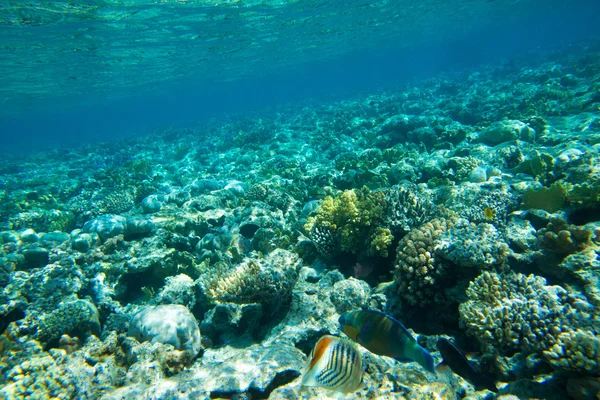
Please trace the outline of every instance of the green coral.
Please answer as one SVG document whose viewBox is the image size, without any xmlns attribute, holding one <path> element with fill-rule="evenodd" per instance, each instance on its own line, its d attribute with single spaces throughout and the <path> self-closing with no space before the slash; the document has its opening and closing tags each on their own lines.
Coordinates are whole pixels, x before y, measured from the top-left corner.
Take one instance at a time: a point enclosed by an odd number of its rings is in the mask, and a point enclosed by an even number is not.
<svg viewBox="0 0 600 400">
<path fill-rule="evenodd" d="M 544 187 L 537 190 L 531 188 L 525 191 L 523 198 L 523 204 L 526 209 L 541 209 L 552 213 L 561 210 L 567 202 L 567 191 L 565 187 L 562 183 L 556 182 L 548 188 Z"/>
<path fill-rule="evenodd" d="M 518 172 L 522 172 L 533 176 L 540 181 L 546 181 L 553 176 L 553 172 L 555 165 L 554 157 L 546 153 L 541 153 L 536 151 L 514 169 Z"/>
<path fill-rule="evenodd" d="M 85 300 L 75 300 L 75 301 L 63 303 L 59 307 L 49 314 L 45 315 L 40 319 L 36 334 L 36 338 L 43 344 L 48 345 L 57 341 L 62 335 L 69 334 L 87 334 L 92 333 L 99 334 L 100 330 L 99 314 L 95 306 L 91 303 Z"/>
<path fill-rule="evenodd" d="M 597 180 L 593 182 L 586 182 L 579 184 L 568 184 L 566 188 L 567 192 L 567 200 L 573 205 L 585 208 L 586 207 L 597 207 L 600 203 L 600 182 Z"/>
<path fill-rule="evenodd" d="M 384 191 L 371 192 L 368 188 L 364 187 L 359 190 L 354 189 L 345 191 L 335 198 L 329 196 L 324 199 L 314 215 L 308 219 L 305 228 L 312 239 L 314 233 L 330 230 L 334 232 L 335 239 L 343 251 L 355 254 L 359 253 L 362 249 L 366 249 L 368 254 L 386 256 L 388 248 L 392 241 L 390 230 L 382 228 L 387 210 L 387 204 Z"/>
<path fill-rule="evenodd" d="M 148 159 L 137 159 L 139 160 L 134 160 L 129 163 L 127 167 L 132 173 L 136 174 L 145 175 L 149 175 L 152 171 L 152 164 L 150 160 Z"/>
</svg>

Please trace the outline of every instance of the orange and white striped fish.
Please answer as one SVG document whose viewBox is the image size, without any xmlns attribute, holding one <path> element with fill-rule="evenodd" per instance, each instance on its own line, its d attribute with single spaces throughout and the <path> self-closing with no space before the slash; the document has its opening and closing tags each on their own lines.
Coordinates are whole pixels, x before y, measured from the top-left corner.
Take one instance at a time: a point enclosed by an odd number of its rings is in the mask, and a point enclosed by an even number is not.
<svg viewBox="0 0 600 400">
<path fill-rule="evenodd" d="M 319 339 L 310 355 L 310 359 L 306 367 L 302 383 L 305 386 L 314 386 L 327 388 L 346 393 L 354 391 L 361 385 L 363 372 L 362 361 L 361 355 L 353 343 L 345 339 L 328 335 L 325 335 Z"/>
</svg>

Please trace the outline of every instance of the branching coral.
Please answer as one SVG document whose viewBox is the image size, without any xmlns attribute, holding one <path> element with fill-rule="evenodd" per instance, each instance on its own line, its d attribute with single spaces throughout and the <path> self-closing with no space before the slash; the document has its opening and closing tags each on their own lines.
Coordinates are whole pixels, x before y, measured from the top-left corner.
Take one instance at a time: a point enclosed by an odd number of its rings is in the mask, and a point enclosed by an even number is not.
<svg viewBox="0 0 600 400">
<path fill-rule="evenodd" d="M 199 278 L 199 282 L 208 298 L 213 302 L 224 303 L 228 302 L 242 304 L 259 303 L 268 308 L 276 308 L 280 305 L 287 303 L 290 299 L 291 291 L 297 278 L 296 265 L 298 261 L 297 257 L 286 251 L 278 249 L 269 255 L 267 260 L 246 259 L 231 270 L 222 265 L 220 269 L 208 271 Z"/>
<path fill-rule="evenodd" d="M 304 227 L 322 255 L 327 257 L 331 256 L 331 239 L 334 235 L 336 243 L 342 251 L 356 254 L 364 250 L 365 254 L 387 256 L 388 247 L 391 242 L 391 233 L 382 228 L 383 221 L 387 211 L 385 195 L 382 191 L 372 192 L 365 187 L 360 190 L 349 190 L 342 192 L 337 198 L 326 197 L 313 216 L 309 218 Z"/>
<path fill-rule="evenodd" d="M 538 239 L 542 247 L 559 255 L 563 256 L 581 251 L 592 244 L 592 239 L 596 237 L 592 230 L 579 227 L 574 225 L 569 225 L 564 219 L 554 218 L 545 228 L 538 230 Z"/>
<path fill-rule="evenodd" d="M 575 301 L 564 288 L 557 286 L 547 286 L 544 278 L 533 275 L 527 276 L 512 272 L 502 275 L 491 272 L 484 272 L 470 284 L 467 293 L 469 300 L 459 306 L 461 325 L 467 329 L 467 333 L 477 338 L 484 348 L 495 348 L 505 354 L 521 351 L 526 354 L 547 351 L 557 344 L 561 335 L 570 332 L 577 327 L 585 325 L 585 320 L 590 317 L 583 310 L 591 306 L 579 300 Z"/>
<path fill-rule="evenodd" d="M 594 334 L 588 331 L 578 329 L 573 331 L 564 332 L 559 335 L 557 339 L 557 343 L 549 349 L 543 352 L 543 356 L 555 369 L 589 373 L 597 375 L 600 373 L 600 339 Z"/>
<path fill-rule="evenodd" d="M 432 205 L 425 200 L 418 197 L 414 190 L 398 186 L 394 186 L 386 192 L 387 209 L 386 222 L 391 230 L 397 232 L 408 232 L 415 227 L 420 225 L 425 222 L 428 218 Z"/>
<path fill-rule="evenodd" d="M 394 275 L 397 284 L 399 297 L 412 305 L 423 305 L 431 302 L 435 294 L 436 283 L 439 276 L 443 275 L 443 268 L 435 254 L 435 249 L 438 239 L 449 229 L 453 226 L 453 220 L 440 218 L 426 223 L 408 233 L 398 244 Z"/>
</svg>

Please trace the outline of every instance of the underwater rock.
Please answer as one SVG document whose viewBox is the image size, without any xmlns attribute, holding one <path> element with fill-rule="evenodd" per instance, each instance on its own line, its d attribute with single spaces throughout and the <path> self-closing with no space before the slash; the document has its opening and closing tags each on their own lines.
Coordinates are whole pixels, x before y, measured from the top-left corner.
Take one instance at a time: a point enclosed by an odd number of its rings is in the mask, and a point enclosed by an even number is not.
<svg viewBox="0 0 600 400">
<path fill-rule="evenodd" d="M 484 182 L 488 180 L 486 169 L 483 167 L 479 166 L 479 167 L 474 168 L 471 172 L 468 177 L 469 182 L 474 183 L 480 183 Z"/>
<path fill-rule="evenodd" d="M 501 171 L 496 168 L 488 166 L 486 167 L 482 166 L 478 166 L 471 171 L 468 177 L 468 181 L 472 183 L 482 183 L 490 180 L 490 178 L 501 175 Z"/>
<path fill-rule="evenodd" d="M 29 269 L 43 267 L 49 263 L 49 250 L 42 248 L 33 248 L 29 249 L 25 249 L 23 252 L 24 260 L 23 264 L 19 265 L 20 269 Z"/>
<path fill-rule="evenodd" d="M 304 205 L 302 209 L 302 214 L 306 215 L 304 216 L 309 216 L 313 214 L 318 208 L 320 204 L 320 200 L 311 200 Z"/>
<path fill-rule="evenodd" d="M 517 252 L 531 251 L 537 249 L 538 241 L 535 229 L 529 221 L 525 219 L 514 217 L 516 218 L 510 218 L 505 231 L 509 233 L 507 238 L 510 242 L 512 247 Z"/>
<path fill-rule="evenodd" d="M 241 235 L 248 239 L 252 239 L 254 235 L 260 228 L 258 225 L 252 223 L 248 223 L 241 226 L 240 225 L 239 231 Z"/>
<path fill-rule="evenodd" d="M 255 344 L 245 348 L 238 348 L 227 346 L 217 349 L 210 349 L 206 351 L 199 364 L 194 364 L 189 373 L 182 376 L 186 386 L 200 388 L 206 393 L 210 393 L 212 397 L 226 397 L 251 391 L 261 393 L 267 393 L 275 387 L 288 383 L 300 376 L 300 371 L 304 363 L 305 356 L 302 352 L 293 346 L 280 344 L 274 345 Z"/>
<path fill-rule="evenodd" d="M 173 345 L 176 349 L 188 351 L 195 356 L 201 350 L 201 336 L 197 321 L 193 314 L 184 306 L 180 305 L 159 305 L 157 306 L 147 306 L 137 313 L 131 320 L 128 335 L 135 337 L 139 342 L 148 341 L 169 344 Z"/>
<path fill-rule="evenodd" d="M 536 131 L 526 124 L 517 120 L 506 120 L 504 121 L 498 121 L 479 133 L 478 139 L 482 142 L 489 145 L 496 145 L 501 143 L 518 139 L 529 142 L 534 140 Z"/>
<path fill-rule="evenodd" d="M 453 227 L 441 235 L 438 243 L 435 247 L 436 254 L 461 266 L 469 268 L 485 268 L 489 269 L 495 266 L 502 266 L 505 262 L 509 252 L 508 246 L 504 241 L 500 234 L 492 224 L 485 223 L 473 224 L 464 219 L 460 219 L 455 223 Z"/>
<path fill-rule="evenodd" d="M 162 206 L 162 203 L 157 195 L 150 195 L 143 199 L 141 203 L 142 209 L 144 213 L 155 213 L 161 210 Z"/>
<path fill-rule="evenodd" d="M 55 246 L 62 243 L 66 242 L 70 240 L 70 236 L 68 233 L 59 231 L 52 231 L 54 232 L 49 232 L 43 235 L 40 240 L 43 244 L 51 246 Z"/>
<path fill-rule="evenodd" d="M 18 243 L 20 240 L 20 235 L 15 231 L 4 231 L 0 232 L 0 237 L 1 243 Z"/>
<path fill-rule="evenodd" d="M 246 192 L 248 189 L 248 185 L 242 182 L 234 180 L 228 182 L 226 186 L 223 189 L 232 193 L 236 196 L 239 197 L 243 197 Z"/>
<path fill-rule="evenodd" d="M 136 216 L 126 218 L 126 227 L 124 233 L 125 239 L 128 240 L 135 239 L 150 235 L 153 231 L 155 227 L 152 221 L 143 217 Z"/>
<path fill-rule="evenodd" d="M 92 234 L 84 232 L 80 230 L 76 230 L 71 233 L 72 240 L 71 244 L 74 249 L 81 252 L 86 252 L 94 246 L 98 244 L 99 240 L 98 235 L 94 233 Z"/>
<path fill-rule="evenodd" d="M 360 309 L 365 303 L 371 292 L 371 289 L 365 281 L 358 279 L 350 278 L 334 283 L 333 288 L 330 295 L 330 299 L 339 314 L 342 314 L 352 310 Z"/>
<path fill-rule="evenodd" d="M 105 240 L 125 233 L 126 227 L 126 218 L 118 215 L 106 214 L 89 221 L 84 224 L 82 230 L 87 233 L 96 233 L 103 241 Z"/>
<path fill-rule="evenodd" d="M 21 241 L 27 243 L 34 243 L 38 241 L 39 237 L 36 232 L 32 229 L 26 229 L 20 232 Z"/>
<path fill-rule="evenodd" d="M 209 310 L 205 315 L 201 323 L 201 328 L 203 333 L 203 337 L 208 337 L 216 344 L 229 343 L 246 334 L 254 337 L 258 330 L 262 327 L 260 322 L 264 315 L 262 304 L 255 303 L 245 304 L 225 303 L 221 303 Z"/>
<path fill-rule="evenodd" d="M 213 179 L 201 179 L 192 183 L 191 188 L 193 192 L 203 193 L 208 192 L 219 190 L 224 188 L 226 184 L 225 182 Z"/>
</svg>

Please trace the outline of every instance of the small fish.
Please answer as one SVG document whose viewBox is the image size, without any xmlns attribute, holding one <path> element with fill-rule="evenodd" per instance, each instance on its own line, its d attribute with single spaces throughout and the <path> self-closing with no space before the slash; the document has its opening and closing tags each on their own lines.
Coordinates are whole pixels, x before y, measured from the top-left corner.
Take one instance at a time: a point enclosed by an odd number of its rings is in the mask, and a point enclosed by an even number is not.
<svg viewBox="0 0 600 400">
<path fill-rule="evenodd" d="M 437 347 L 443 359 L 443 361 L 438 368 L 446 364 L 452 371 L 474 385 L 476 390 L 487 389 L 498 394 L 498 390 L 494 381 L 490 378 L 477 371 L 462 352 L 451 342 L 444 338 L 440 338 L 437 342 Z"/>
<path fill-rule="evenodd" d="M 24 319 L 25 315 L 24 311 L 18 308 L 14 308 L 14 309 L 7 313 L 7 314 L 0 316 L 0 334 L 4 333 L 10 323 L 19 320 Z"/>
<path fill-rule="evenodd" d="M 353 269 L 354 273 L 354 278 L 358 279 L 365 278 L 369 276 L 373 270 L 373 267 L 371 263 L 365 262 L 359 263 L 357 262 L 354 267 Z"/>
<path fill-rule="evenodd" d="M 359 387 L 362 382 L 363 371 L 361 354 L 350 341 L 337 337 L 326 335 L 319 339 L 311 353 L 302 382 L 303 386 L 317 386 L 336 390 L 342 392 L 347 393 L 355 391 Z"/>
<path fill-rule="evenodd" d="M 395 359 L 401 362 L 415 361 L 428 371 L 435 374 L 433 358 L 424 348 L 420 346 L 410 333 L 400 322 L 388 315 L 375 310 L 364 310 L 345 313 L 339 317 L 339 322 L 344 333 L 356 342 L 375 354 L 387 356 Z"/>
</svg>

